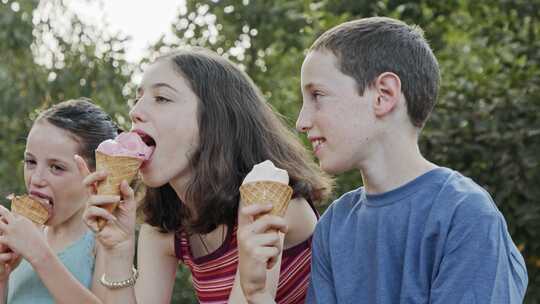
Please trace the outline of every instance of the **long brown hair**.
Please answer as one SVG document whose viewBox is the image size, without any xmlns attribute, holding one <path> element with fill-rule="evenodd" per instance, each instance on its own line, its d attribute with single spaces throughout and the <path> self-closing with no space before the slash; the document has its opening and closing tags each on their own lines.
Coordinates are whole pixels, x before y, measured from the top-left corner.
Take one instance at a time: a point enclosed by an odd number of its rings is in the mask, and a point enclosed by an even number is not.
<svg viewBox="0 0 540 304">
<path fill-rule="evenodd" d="M 153 189 L 149 188 L 143 207 L 146 222 L 169 232 L 176 231 L 181 228 L 191 233 L 208 233 L 221 224 L 234 225 L 237 216 L 239 197 L 239 187 L 244 178 L 254 165 L 268 159 L 278 167 L 288 171 L 290 178 L 290 185 L 294 189 L 293 197 L 303 197 L 314 204 L 326 198 L 332 187 L 331 179 L 324 174 L 314 162 L 298 139 L 271 108 L 247 74 L 226 59 L 208 50 L 200 48 L 189 48 L 158 58 L 169 62 L 182 77 L 186 79 L 199 99 L 197 118 L 199 129 L 199 146 L 190 160 L 192 176 L 187 188 L 187 198 L 196 208 L 197 218 L 192 217 L 188 209 L 180 200 L 169 184 Z"/>
</svg>

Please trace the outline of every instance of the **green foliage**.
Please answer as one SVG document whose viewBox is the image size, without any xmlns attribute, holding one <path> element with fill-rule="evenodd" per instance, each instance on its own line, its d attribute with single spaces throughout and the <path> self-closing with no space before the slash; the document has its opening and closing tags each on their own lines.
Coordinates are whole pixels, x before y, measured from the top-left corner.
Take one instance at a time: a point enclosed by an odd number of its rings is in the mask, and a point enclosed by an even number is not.
<svg viewBox="0 0 540 304">
<path fill-rule="evenodd" d="M 12 192 L 19 193 L 24 191 L 21 163 L 25 142 L 25 137 L 31 126 L 31 120 L 35 115 L 37 110 L 61 101 L 82 96 L 91 98 L 111 113 L 117 113 L 116 118 L 121 123 L 126 121 L 125 116 L 127 109 L 122 92 L 132 86 L 128 83 L 133 69 L 123 59 L 122 38 L 104 36 L 93 27 L 82 22 L 65 8 L 61 1 L 49 1 L 40 8 L 47 13 L 37 14 L 38 1 L 2 1 L 0 5 L 0 52 L 4 55 L 0 57 L 0 145 L 4 148 L 0 149 L 0 198 Z M 64 22 L 62 26 L 57 24 L 60 20 Z"/>
<path fill-rule="evenodd" d="M 183 45 L 200 45 L 214 50 L 241 65 L 292 128 L 300 107 L 299 73 L 305 51 L 317 36 L 330 27 L 353 18 L 378 15 L 395 17 L 422 27 L 439 60 L 442 77 L 440 100 L 421 138 L 421 148 L 426 157 L 441 165 L 456 169 L 471 177 L 489 191 L 505 216 L 511 233 L 527 261 L 530 280 L 526 304 L 540 303 L 540 169 L 540 121 L 537 114 L 540 110 L 540 0 L 469 1 L 465 0 L 438 1 L 432 0 L 350 0 L 332 1 L 284 0 L 266 1 L 244 0 L 188 0 L 172 25 L 177 39 L 173 42 L 162 40 L 155 46 L 153 55 Z M 24 138 L 35 110 L 59 101 L 80 96 L 91 97 L 116 117 L 125 126 L 127 108 L 124 101 L 134 88 L 129 78 L 144 65 L 132 66 L 123 60 L 123 38 L 107 36 L 68 12 L 59 0 L 52 1 L 47 16 L 31 21 L 38 1 L 26 1 L 15 11 L 11 0 L 2 0 L 0 6 L 0 143 L 0 195 L 23 191 L 20 162 L 24 148 Z M 180 266 L 173 298 L 173 303 L 196 303 L 191 287 L 189 271 Z M 336 196 L 360 185 L 361 179 L 356 171 L 337 178 Z M 65 34 L 58 31 L 57 19 L 68 20 L 69 28 Z M 42 34 L 49 32 L 55 42 L 51 47 Z"/>
</svg>

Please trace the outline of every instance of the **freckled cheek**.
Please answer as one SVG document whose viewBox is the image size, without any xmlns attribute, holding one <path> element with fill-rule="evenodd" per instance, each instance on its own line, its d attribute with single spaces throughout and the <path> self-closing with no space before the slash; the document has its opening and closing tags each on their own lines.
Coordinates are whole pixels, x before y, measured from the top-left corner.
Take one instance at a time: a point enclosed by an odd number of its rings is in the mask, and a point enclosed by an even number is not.
<svg viewBox="0 0 540 304">
<path fill-rule="evenodd" d="M 88 195 L 86 194 L 86 190 L 85 188 L 77 187 L 77 185 L 71 185 L 71 190 L 67 192 L 61 193 L 59 194 L 58 198 L 63 201 L 71 205 L 68 207 L 77 209 L 85 205 L 88 200 Z"/>
</svg>

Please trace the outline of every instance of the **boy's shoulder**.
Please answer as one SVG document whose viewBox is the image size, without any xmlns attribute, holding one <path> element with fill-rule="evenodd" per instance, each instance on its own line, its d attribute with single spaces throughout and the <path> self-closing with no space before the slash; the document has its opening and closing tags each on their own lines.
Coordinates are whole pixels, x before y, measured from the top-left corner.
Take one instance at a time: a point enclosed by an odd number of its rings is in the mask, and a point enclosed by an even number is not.
<svg viewBox="0 0 540 304">
<path fill-rule="evenodd" d="M 436 223 L 436 226 L 455 231 L 468 231 L 479 225 L 488 226 L 495 223 L 504 224 L 504 217 L 498 209 L 490 194 L 482 187 L 470 178 L 454 170 L 450 170 L 451 172 L 435 194 L 430 203 L 429 213 L 424 214 L 430 223 Z"/>
<path fill-rule="evenodd" d="M 364 187 L 360 187 L 350 191 L 343 194 L 338 198 L 332 202 L 320 218 L 319 223 L 324 223 L 328 225 L 332 222 L 337 219 L 338 221 L 343 218 L 344 218 L 353 211 L 355 205 L 359 203 L 361 198 L 363 195 Z"/>
<path fill-rule="evenodd" d="M 486 190 L 470 178 L 463 175 L 456 171 L 451 171 L 453 172 L 442 186 L 435 200 L 436 204 L 440 207 L 444 207 L 457 210 L 455 211 L 462 210 L 468 213 L 479 213 L 499 213 L 492 198 Z"/>
</svg>

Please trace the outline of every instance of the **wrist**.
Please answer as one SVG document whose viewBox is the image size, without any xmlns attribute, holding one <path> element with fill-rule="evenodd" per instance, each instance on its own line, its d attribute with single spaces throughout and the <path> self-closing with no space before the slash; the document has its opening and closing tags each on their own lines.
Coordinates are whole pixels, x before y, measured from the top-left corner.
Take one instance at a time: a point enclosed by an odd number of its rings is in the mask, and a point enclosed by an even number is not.
<svg viewBox="0 0 540 304">
<path fill-rule="evenodd" d="M 136 245 L 135 236 L 128 238 L 127 240 L 117 244 L 112 247 L 102 247 L 104 252 L 108 257 L 113 258 L 127 259 L 132 260 L 135 254 Z"/>
<path fill-rule="evenodd" d="M 55 257 L 54 253 L 48 245 L 46 245 L 39 248 L 39 247 L 32 251 L 32 254 L 25 257 L 27 259 L 28 263 L 32 265 L 32 266 L 36 271 L 37 272 L 42 268 L 48 266 L 46 265 L 50 265 L 50 261 Z"/>
<path fill-rule="evenodd" d="M 135 251 L 134 246 L 125 246 L 127 247 L 117 248 L 114 250 L 108 250 L 104 253 L 105 267 L 104 274 L 107 280 L 113 282 L 122 281 L 131 276 L 132 276 L 134 261 L 134 257 Z"/>
<path fill-rule="evenodd" d="M 257 293 L 253 294 L 248 297 L 246 297 L 248 304 L 276 304 L 275 300 L 269 293 L 265 292 L 260 292 L 262 293 Z"/>
</svg>

